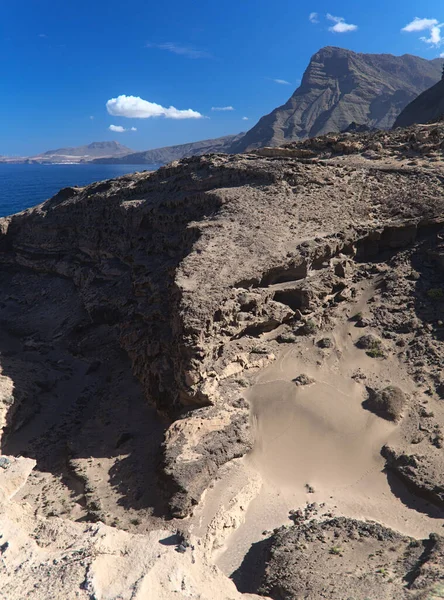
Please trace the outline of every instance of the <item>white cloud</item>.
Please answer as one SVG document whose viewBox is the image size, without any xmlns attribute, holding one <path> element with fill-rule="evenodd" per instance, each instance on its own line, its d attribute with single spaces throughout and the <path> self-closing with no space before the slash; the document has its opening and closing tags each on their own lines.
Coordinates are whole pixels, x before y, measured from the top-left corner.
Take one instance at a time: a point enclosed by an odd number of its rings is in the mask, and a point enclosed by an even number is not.
<svg viewBox="0 0 444 600">
<path fill-rule="evenodd" d="M 318 15 L 319 14 L 315 12 L 311 12 L 309 16 L 309 21 L 314 24 L 319 23 Z"/>
<path fill-rule="evenodd" d="M 109 126 L 109 130 L 115 132 L 122 133 L 128 130 L 121 126 L 117 126 L 112 124 Z"/>
<path fill-rule="evenodd" d="M 420 40 L 430 45 L 435 46 L 440 46 L 443 40 L 441 33 L 441 29 L 444 24 L 435 19 L 421 18 L 415 17 L 412 21 L 405 26 L 401 31 L 406 32 L 416 32 L 429 31 L 429 37 L 424 36 L 420 37 Z"/>
<path fill-rule="evenodd" d="M 275 83 L 283 85 L 291 85 L 290 82 L 287 81 L 283 79 L 272 79 Z"/>
<path fill-rule="evenodd" d="M 231 111 L 236 110 L 231 106 L 226 106 L 224 107 L 212 107 L 211 110 L 214 111 Z"/>
<path fill-rule="evenodd" d="M 182 55 L 192 59 L 203 58 L 212 58 L 211 54 L 205 51 L 175 43 L 171 42 L 157 44 L 155 43 L 146 43 L 146 48 L 154 48 L 171 52 L 178 55 Z"/>
<path fill-rule="evenodd" d="M 95 117 L 91 115 L 90 117 L 89 115 L 89 118 L 90 120 L 94 120 Z"/>
<path fill-rule="evenodd" d="M 442 53 L 438 56 L 441 58 L 444 58 L 444 53 Z"/>
<path fill-rule="evenodd" d="M 137 128 L 133 127 L 127 129 L 122 126 L 118 126 L 111 124 L 108 129 L 111 131 L 115 132 L 120 133 L 131 131 L 137 131 Z"/>
<path fill-rule="evenodd" d="M 246 121 L 250 119 L 249 118 L 245 116 L 241 118 L 243 119 L 242 120 Z"/>
<path fill-rule="evenodd" d="M 344 33 L 354 31 L 358 29 L 358 26 L 353 24 L 349 24 L 345 22 L 344 18 L 334 16 L 328 13 L 326 16 L 328 20 L 332 21 L 336 24 L 328 28 L 330 32 L 340 33 Z"/>
<path fill-rule="evenodd" d="M 131 118 L 141 118 L 162 117 L 174 119 L 195 119 L 204 117 L 200 113 L 191 109 L 179 110 L 172 106 L 167 108 L 155 103 L 143 99 L 139 97 L 131 96 L 121 95 L 107 101 L 106 106 L 107 110 L 110 115 Z"/>
<path fill-rule="evenodd" d="M 433 45 L 440 45 L 441 41 L 441 30 L 440 26 L 435 26 L 430 29 L 430 38 L 424 37 L 419 38 L 424 42 Z"/>
<path fill-rule="evenodd" d="M 422 19 L 415 16 L 414 20 L 404 27 L 401 31 L 410 32 L 417 32 L 426 30 L 430 29 L 434 26 L 438 25 L 438 21 L 435 19 L 430 19 L 424 18 Z"/>
</svg>

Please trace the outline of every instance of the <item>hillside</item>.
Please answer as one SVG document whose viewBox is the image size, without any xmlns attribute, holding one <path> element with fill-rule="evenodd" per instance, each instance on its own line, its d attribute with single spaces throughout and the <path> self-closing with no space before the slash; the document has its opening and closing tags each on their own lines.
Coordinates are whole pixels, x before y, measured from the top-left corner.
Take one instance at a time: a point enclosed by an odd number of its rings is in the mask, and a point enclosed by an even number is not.
<svg viewBox="0 0 444 600">
<path fill-rule="evenodd" d="M 430 122 L 435 122 L 441 119 L 444 115 L 444 80 L 441 80 L 430 88 L 425 91 L 405 107 L 394 123 L 394 127 L 406 127 L 418 123 L 422 124 Z"/>
<path fill-rule="evenodd" d="M 167 164 L 173 161 L 192 156 L 213 153 L 225 153 L 231 144 L 241 138 L 244 134 L 240 133 L 235 135 L 230 135 L 218 138 L 183 144 L 159 148 L 141 152 L 132 153 L 120 157 L 97 159 L 92 162 L 102 164 Z"/>
<path fill-rule="evenodd" d="M 410 55 L 396 56 L 388 54 L 361 54 L 335 47 L 325 47 L 313 56 L 298 88 L 286 103 L 262 118 L 243 138 L 232 144 L 229 151 L 235 153 L 263 146 L 277 146 L 283 143 L 316 136 L 332 131 L 342 131 L 352 122 L 384 129 L 390 128 L 401 111 L 415 97 L 440 79 L 443 60 L 437 59 L 430 61 Z"/>
</svg>

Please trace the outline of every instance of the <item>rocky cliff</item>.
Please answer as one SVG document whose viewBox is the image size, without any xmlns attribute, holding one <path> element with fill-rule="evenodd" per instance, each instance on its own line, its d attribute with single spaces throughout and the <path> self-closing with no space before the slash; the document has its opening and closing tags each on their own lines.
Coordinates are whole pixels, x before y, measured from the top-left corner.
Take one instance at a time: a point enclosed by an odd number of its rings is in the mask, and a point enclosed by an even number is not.
<svg viewBox="0 0 444 600">
<path fill-rule="evenodd" d="M 412 125 L 416 123 L 426 123 L 439 121 L 444 115 L 444 80 L 441 80 L 433 86 L 422 93 L 404 108 L 394 123 L 394 127 L 404 127 Z"/>
<path fill-rule="evenodd" d="M 341 131 L 353 122 L 383 129 L 390 128 L 401 111 L 415 97 L 440 79 L 443 61 L 439 59 L 430 61 L 410 55 L 396 56 L 385 54 L 362 54 L 339 48 L 327 47 L 322 49 L 313 56 L 298 88 L 286 103 L 265 116 L 240 140 L 232 144 L 230 152 L 241 152 L 264 146 L 278 146 L 284 143 L 332 132 Z"/>
<path fill-rule="evenodd" d="M 40 206 L 0 220 L 1 336 L 0 420 L 2 431 L 0 476 L 24 465 L 20 490 L 1 502 L 2 590 L 13 584 L 14 600 L 32 593 L 41 600 L 53 577 L 60 598 L 145 598 L 154 589 L 155 597 L 236 598 L 238 593 L 213 565 L 215 560 L 244 593 L 264 593 L 277 600 L 309 588 L 308 599 L 343 589 L 342 573 L 371 571 L 368 578 L 350 577 L 347 593 L 358 596 L 370 581 L 377 597 L 417 598 L 440 590 L 442 542 L 436 531 L 442 524 L 443 368 L 442 286 L 444 218 L 442 145 L 444 128 L 440 125 L 385 132 L 333 134 L 278 148 L 264 148 L 250 154 L 201 156 L 176 162 L 153 173 L 138 173 L 80 188 L 66 188 Z M 307 570 L 307 555 L 314 567 L 323 539 L 328 571 Z M 290 507 L 296 530 L 288 535 L 275 528 L 285 523 Z M 358 516 L 383 522 L 380 530 L 349 520 Z M 249 548 L 265 550 L 253 571 L 248 560 Z M 275 560 L 283 545 L 294 550 L 290 563 Z M 314 517 L 322 523 L 335 515 L 345 519 L 317 527 L 306 524 Z M 281 494 L 282 481 L 273 483 L 281 471 L 290 491 Z M 357 538 L 364 539 L 362 556 L 353 552 Z M 376 567 L 368 567 L 368 554 L 381 556 Z M 219 597 L 204 586 L 204 579 L 215 583 Z M 240 537 L 230 543 L 230 533 L 241 528 Z M 298 554 L 302 542 L 309 550 Z"/>
</svg>

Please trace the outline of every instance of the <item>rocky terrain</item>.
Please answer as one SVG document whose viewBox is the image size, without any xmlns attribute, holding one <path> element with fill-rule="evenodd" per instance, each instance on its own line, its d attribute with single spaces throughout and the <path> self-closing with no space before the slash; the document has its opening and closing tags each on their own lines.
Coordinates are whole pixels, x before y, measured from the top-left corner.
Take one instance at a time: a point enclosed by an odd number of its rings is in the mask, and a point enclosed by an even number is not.
<svg viewBox="0 0 444 600">
<path fill-rule="evenodd" d="M 419 598 L 441 598 L 444 587 L 439 581 L 443 573 L 444 539 L 433 534 L 426 540 L 413 540 L 375 523 L 364 523 L 343 517 L 319 522 L 311 521 L 298 523 L 289 528 L 283 527 L 276 531 L 270 543 L 245 558 L 257 567 L 265 563 L 263 579 L 260 584 L 260 593 L 278 600 L 334 598 L 374 598 L 380 600 Z"/>
<path fill-rule="evenodd" d="M 436 83 L 441 77 L 443 59 L 435 59 L 430 61 L 410 55 L 399 56 L 356 53 L 342 48 L 327 47 L 318 51 L 312 58 L 303 76 L 300 86 L 283 106 L 277 108 L 263 118 L 239 140 L 232 144 L 229 151 L 234 153 L 247 151 L 264 146 L 279 146 L 285 143 L 343 130 L 352 122 L 382 129 L 389 129 L 403 108 L 425 90 Z"/>
<path fill-rule="evenodd" d="M 397 118 L 393 127 L 406 127 L 418 123 L 424 123 L 435 122 L 441 119 L 444 115 L 444 80 L 441 80 L 430 88 L 426 90 L 410 103 L 406 106 Z"/>
<path fill-rule="evenodd" d="M 50 597 L 67 599 L 224 598 L 436 599 L 444 596 L 443 535 L 444 355 L 444 201 L 442 191 L 444 125 L 436 124 L 384 132 L 341 133 L 236 156 L 217 154 L 181 160 L 152 173 L 137 173 L 83 188 L 66 188 L 42 205 L 0 221 L 0 365 L 0 479 L 0 596 L 9 600 Z"/>
<path fill-rule="evenodd" d="M 100 164 L 130 164 L 134 165 L 149 164 L 160 164 L 164 165 L 176 160 L 193 156 L 199 156 L 204 154 L 226 152 L 231 145 L 233 143 L 242 137 L 244 133 L 225 136 L 218 138 L 154 149 L 141 152 L 132 153 L 119 157 L 93 159 L 93 162 Z"/>
</svg>

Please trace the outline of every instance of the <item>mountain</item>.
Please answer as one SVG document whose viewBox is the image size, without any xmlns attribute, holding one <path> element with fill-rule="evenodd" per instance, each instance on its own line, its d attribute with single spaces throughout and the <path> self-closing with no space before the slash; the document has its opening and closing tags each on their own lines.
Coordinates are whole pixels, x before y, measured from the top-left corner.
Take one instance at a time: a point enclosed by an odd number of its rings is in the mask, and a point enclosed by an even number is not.
<svg viewBox="0 0 444 600">
<path fill-rule="evenodd" d="M 107 164 L 167 164 L 173 161 L 192 156 L 213 153 L 225 153 L 231 145 L 242 137 L 245 133 L 240 133 L 235 135 L 230 135 L 218 138 L 178 145 L 159 148 L 141 152 L 132 153 L 121 157 L 105 158 L 99 158 L 93 161 L 94 163 Z"/>
<path fill-rule="evenodd" d="M 422 124 L 437 121 L 444 115 L 444 80 L 440 80 L 439 82 L 419 95 L 416 99 L 406 106 L 398 117 L 395 122 L 394 127 L 404 127 L 419 123 Z"/>
<path fill-rule="evenodd" d="M 67 147 L 54 150 L 49 150 L 33 157 L 29 159 L 32 162 L 62 162 L 72 162 L 89 161 L 94 158 L 105 157 L 115 157 L 124 155 L 132 152 L 131 149 L 115 141 L 105 141 L 101 142 L 93 142 L 87 145 L 76 147 Z"/>
<path fill-rule="evenodd" d="M 427 60 L 410 55 L 396 56 L 388 54 L 362 54 L 335 47 L 326 47 L 317 52 L 312 58 L 299 87 L 286 103 L 265 116 L 241 139 L 231 145 L 229 151 L 235 153 L 265 146 L 277 146 L 283 143 L 316 136 L 332 131 L 336 132 L 343 131 L 353 122 L 383 129 L 389 129 L 403 108 L 418 95 L 441 78 L 443 59 Z"/>
</svg>

